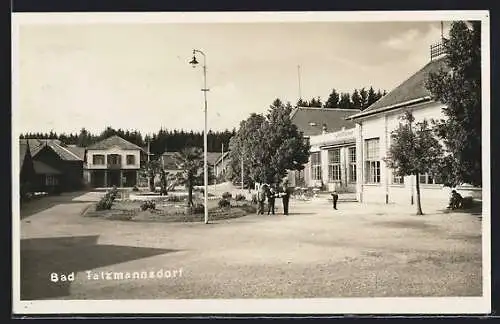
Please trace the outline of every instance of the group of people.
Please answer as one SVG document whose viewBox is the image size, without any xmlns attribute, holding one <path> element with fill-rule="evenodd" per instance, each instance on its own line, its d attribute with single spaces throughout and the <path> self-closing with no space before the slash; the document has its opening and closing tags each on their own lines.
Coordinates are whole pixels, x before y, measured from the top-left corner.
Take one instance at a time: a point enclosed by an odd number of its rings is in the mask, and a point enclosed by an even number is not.
<svg viewBox="0 0 500 324">
<path fill-rule="evenodd" d="M 283 213 L 285 216 L 288 215 L 289 209 L 289 201 L 291 193 L 291 189 L 288 187 L 288 183 L 286 180 L 280 190 L 273 185 L 263 184 L 260 188 L 257 194 L 258 206 L 257 214 L 265 214 L 265 205 L 266 199 L 268 203 L 267 214 L 275 214 L 275 204 L 276 198 L 281 198 L 283 205 Z"/>
</svg>

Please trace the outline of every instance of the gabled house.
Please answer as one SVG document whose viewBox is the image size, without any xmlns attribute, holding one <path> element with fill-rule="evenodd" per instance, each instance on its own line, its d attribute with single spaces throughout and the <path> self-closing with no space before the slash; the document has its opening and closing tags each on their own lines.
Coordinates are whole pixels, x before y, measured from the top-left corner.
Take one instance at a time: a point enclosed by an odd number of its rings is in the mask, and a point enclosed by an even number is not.
<svg viewBox="0 0 500 324">
<path fill-rule="evenodd" d="M 359 201 L 368 202 L 412 204 L 416 198 L 416 181 L 420 183 L 421 199 L 439 201 L 440 204 L 446 204 L 449 198 L 449 188 L 444 187 L 439 177 L 429 174 L 421 174 L 417 180 L 414 176 L 398 177 L 384 160 L 388 153 L 392 139 L 391 132 L 397 128 L 400 122 L 399 118 L 407 111 L 412 112 L 416 122 L 433 119 L 440 119 L 445 117 L 442 111 L 445 105 L 432 99 L 430 93 L 424 86 L 429 73 L 441 70 L 449 71 L 445 58 L 441 57 L 431 61 L 383 97 L 362 112 L 353 115 L 348 118 L 356 123 L 357 134 L 356 143 L 358 166 L 357 193 Z"/>
<path fill-rule="evenodd" d="M 85 154 L 85 164 L 84 177 L 87 183 L 92 187 L 110 187 L 114 186 L 121 187 L 132 187 L 138 184 L 140 175 L 140 169 L 147 153 L 140 147 L 116 135 L 114 135 L 87 147 Z"/>
<path fill-rule="evenodd" d="M 67 148 L 61 141 L 53 139 L 23 139 L 19 142 L 28 144 L 33 161 L 35 170 L 38 176 L 37 186 L 39 191 L 72 191 L 81 189 L 83 184 L 83 160 Z"/>
</svg>

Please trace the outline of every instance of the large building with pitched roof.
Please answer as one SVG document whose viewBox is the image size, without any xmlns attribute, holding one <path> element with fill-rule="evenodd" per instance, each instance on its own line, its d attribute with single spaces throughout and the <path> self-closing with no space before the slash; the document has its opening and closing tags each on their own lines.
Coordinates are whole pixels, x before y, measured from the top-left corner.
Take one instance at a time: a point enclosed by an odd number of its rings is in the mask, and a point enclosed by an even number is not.
<svg viewBox="0 0 500 324">
<path fill-rule="evenodd" d="M 433 200 L 438 201 L 442 204 L 446 204 L 449 197 L 449 188 L 444 187 L 439 177 L 429 174 L 421 174 L 417 180 L 414 176 L 398 177 L 384 160 L 388 153 L 391 143 L 391 134 L 399 125 L 401 116 L 407 111 L 412 112 L 416 122 L 427 120 L 445 118 L 442 111 L 445 105 L 433 100 L 425 85 L 429 73 L 449 70 L 446 63 L 445 57 L 440 57 L 429 62 L 422 68 L 411 76 L 390 92 L 362 112 L 353 115 L 348 118 L 356 123 L 357 134 L 356 145 L 358 165 L 357 193 L 359 201 L 368 202 L 413 204 L 416 199 L 416 184 L 418 180 L 421 191 L 421 199 L 426 201 Z"/>
<path fill-rule="evenodd" d="M 116 135 L 114 135 L 87 147 L 85 155 L 85 168 L 84 177 L 86 182 L 92 187 L 110 187 L 114 186 L 121 187 L 132 187 L 138 184 L 140 177 L 141 162 L 145 160 L 146 152 L 140 147 Z"/>
</svg>

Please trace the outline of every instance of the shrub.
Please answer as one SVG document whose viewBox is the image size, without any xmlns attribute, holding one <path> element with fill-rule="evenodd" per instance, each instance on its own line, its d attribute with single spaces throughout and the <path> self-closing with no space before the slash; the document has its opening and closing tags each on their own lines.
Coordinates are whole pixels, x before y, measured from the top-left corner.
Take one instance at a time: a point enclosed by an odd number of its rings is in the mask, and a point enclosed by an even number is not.
<svg viewBox="0 0 500 324">
<path fill-rule="evenodd" d="M 166 200 L 169 202 L 181 202 L 185 199 L 183 197 L 176 195 L 171 195 L 167 196 Z"/>
<path fill-rule="evenodd" d="M 113 199 L 109 196 L 105 195 L 107 196 L 102 197 L 96 205 L 96 211 L 103 210 L 107 210 L 111 209 L 113 203 Z"/>
<path fill-rule="evenodd" d="M 140 207 L 142 211 L 145 211 L 149 209 L 153 210 L 156 209 L 156 205 L 154 201 L 150 200 L 148 201 L 144 201 L 141 205 Z"/>
<path fill-rule="evenodd" d="M 200 204 L 196 204 L 192 207 L 192 211 L 194 214 L 203 213 L 204 213 L 204 204 L 198 203 Z"/>
<path fill-rule="evenodd" d="M 135 192 L 139 191 L 139 188 L 136 186 L 135 185 L 132 189 L 132 191 L 136 191 Z"/>
<path fill-rule="evenodd" d="M 230 207 L 230 201 L 228 199 L 224 199 L 224 198 L 220 200 L 219 200 L 218 204 L 219 208 L 225 208 Z"/>
<path fill-rule="evenodd" d="M 228 192 L 224 192 L 222 195 L 223 200 L 224 199 L 228 199 L 232 198 L 232 194 Z"/>
<path fill-rule="evenodd" d="M 236 201 L 242 201 L 246 200 L 246 197 L 242 194 L 237 194 L 235 198 Z"/>
<path fill-rule="evenodd" d="M 111 201 L 114 201 L 117 197 L 118 193 L 118 189 L 115 187 L 114 187 L 109 191 L 108 191 L 105 197 L 107 197 L 111 199 Z"/>
</svg>

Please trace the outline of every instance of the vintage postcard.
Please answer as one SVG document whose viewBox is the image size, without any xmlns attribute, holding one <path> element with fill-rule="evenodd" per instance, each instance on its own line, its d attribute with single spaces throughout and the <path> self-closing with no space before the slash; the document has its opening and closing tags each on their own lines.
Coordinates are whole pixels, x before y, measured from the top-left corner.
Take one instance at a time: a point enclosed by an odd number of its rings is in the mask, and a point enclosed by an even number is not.
<svg viewBox="0 0 500 324">
<path fill-rule="evenodd" d="M 400 314 L 487 314 L 491 311 L 489 87 L 489 11 L 371 12 L 64 13 L 14 13 L 12 18 L 13 272 L 13 312 L 17 314 Z"/>
</svg>

